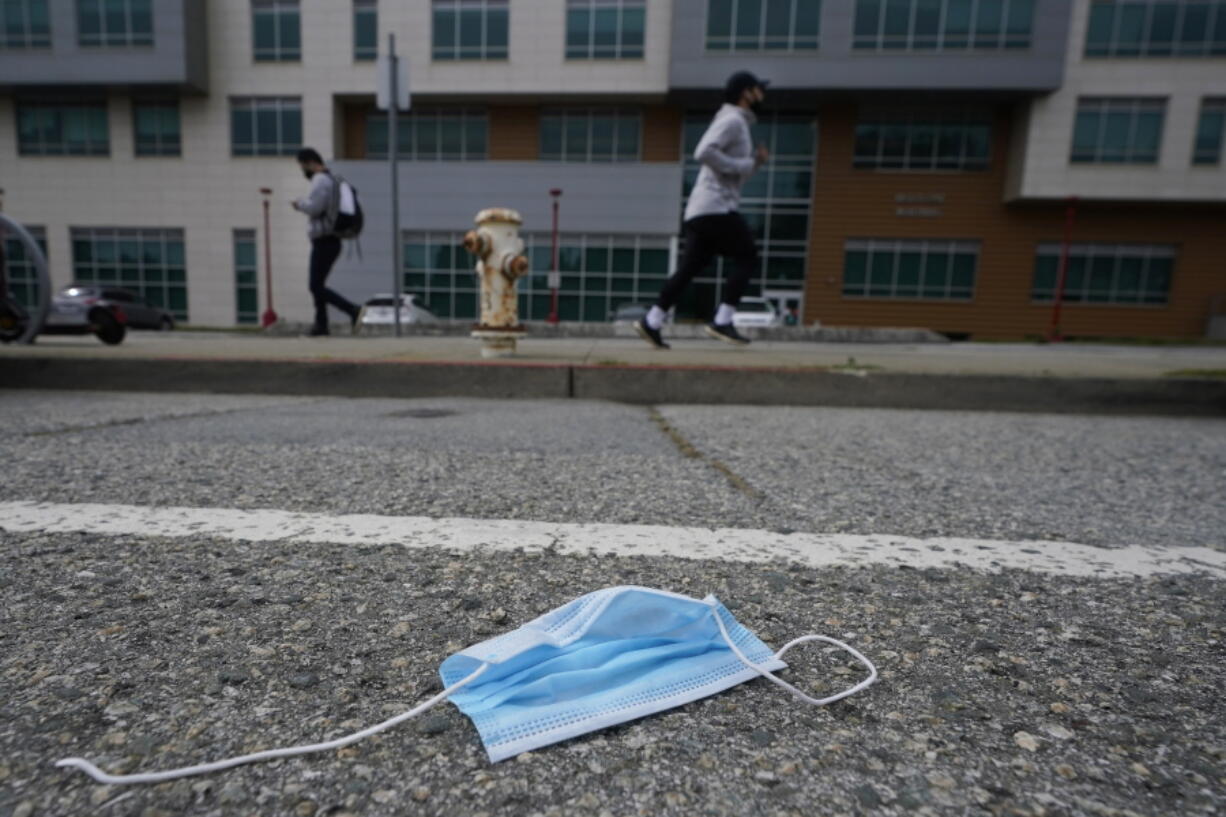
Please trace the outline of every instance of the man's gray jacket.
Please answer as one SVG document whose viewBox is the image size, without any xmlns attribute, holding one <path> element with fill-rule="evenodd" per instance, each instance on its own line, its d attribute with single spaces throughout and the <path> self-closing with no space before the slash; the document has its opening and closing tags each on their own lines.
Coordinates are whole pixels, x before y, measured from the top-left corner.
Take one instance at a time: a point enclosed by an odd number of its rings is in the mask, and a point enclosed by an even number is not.
<svg viewBox="0 0 1226 817">
<path fill-rule="evenodd" d="M 757 121 L 753 112 L 738 106 L 726 103 L 721 107 L 696 147 L 694 156 L 702 165 L 685 209 L 684 221 L 703 215 L 733 212 L 739 208 L 741 188 L 757 168 L 750 125 Z"/>
<path fill-rule="evenodd" d="M 297 209 L 309 216 L 308 237 L 313 240 L 329 235 L 336 222 L 340 196 L 336 194 L 335 186 L 337 183 L 334 177 L 327 171 L 314 173 L 309 194 L 295 202 Z"/>
</svg>

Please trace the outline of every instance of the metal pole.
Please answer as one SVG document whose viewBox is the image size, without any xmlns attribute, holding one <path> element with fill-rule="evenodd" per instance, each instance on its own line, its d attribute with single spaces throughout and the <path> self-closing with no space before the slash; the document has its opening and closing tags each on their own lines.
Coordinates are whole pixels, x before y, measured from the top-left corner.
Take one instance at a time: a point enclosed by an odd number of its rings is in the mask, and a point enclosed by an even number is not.
<svg viewBox="0 0 1226 817">
<path fill-rule="evenodd" d="M 271 272 L 270 225 L 270 203 L 269 198 L 274 191 L 270 188 L 260 188 L 260 192 L 264 196 L 263 205 L 266 284 L 266 311 L 262 314 L 261 324 L 264 329 L 277 322 L 278 318 L 273 306 L 273 292 Z"/>
<path fill-rule="evenodd" d="M 1067 199 L 1066 214 L 1054 301 L 1051 325 L 1049 329 L 1048 340 L 1052 342 L 1058 342 L 1062 340 L 1060 325 L 1061 310 L 1066 281 L 1072 229 L 1074 224 L 1077 202 L 1078 198 L 1074 196 Z"/>
<path fill-rule="evenodd" d="M 549 190 L 552 198 L 552 231 L 551 291 L 551 309 L 548 319 L 549 324 L 555 324 L 559 323 L 559 271 L 559 198 L 563 191 L 556 188 Z"/>
<path fill-rule="evenodd" d="M 400 256 L 398 174 L 397 163 L 398 157 L 398 60 L 395 50 L 395 34 L 388 32 L 389 50 L 388 68 L 390 75 L 389 79 L 388 130 L 391 206 L 392 262 L 392 293 L 394 313 L 395 337 L 401 337 L 401 306 L 403 283 Z"/>
</svg>

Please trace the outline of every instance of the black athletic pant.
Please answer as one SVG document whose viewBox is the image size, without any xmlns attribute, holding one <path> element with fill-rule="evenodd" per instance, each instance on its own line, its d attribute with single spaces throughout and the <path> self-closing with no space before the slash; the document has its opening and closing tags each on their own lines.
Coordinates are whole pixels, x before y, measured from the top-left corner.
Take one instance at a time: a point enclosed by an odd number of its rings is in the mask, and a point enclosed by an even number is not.
<svg viewBox="0 0 1226 817">
<path fill-rule="evenodd" d="M 357 315 L 359 310 L 357 306 L 333 290 L 329 289 L 325 286 L 326 280 L 341 251 L 341 240 L 334 236 L 326 236 L 312 240 L 309 286 L 314 300 L 315 312 L 314 326 L 318 329 L 326 329 L 328 325 L 327 305 L 331 304 L 349 315 L 351 319 Z"/>
<path fill-rule="evenodd" d="M 683 223 L 683 235 L 685 243 L 684 255 L 678 270 L 665 282 L 656 304 L 666 311 L 675 305 L 686 288 L 716 255 L 728 257 L 733 261 L 733 270 L 727 277 L 721 302 L 736 307 L 756 272 L 758 260 L 757 248 L 748 224 L 738 212 L 697 216 Z"/>
</svg>

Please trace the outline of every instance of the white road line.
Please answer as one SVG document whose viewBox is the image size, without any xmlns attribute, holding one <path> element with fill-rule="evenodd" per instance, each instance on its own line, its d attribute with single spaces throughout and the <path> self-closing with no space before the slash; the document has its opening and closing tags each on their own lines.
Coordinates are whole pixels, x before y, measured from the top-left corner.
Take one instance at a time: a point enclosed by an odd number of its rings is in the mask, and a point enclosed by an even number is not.
<svg viewBox="0 0 1226 817">
<path fill-rule="evenodd" d="M 242 541 L 286 541 L 298 544 L 391 544 L 414 548 L 435 547 L 467 552 L 552 549 L 565 554 L 605 553 L 697 559 L 720 558 L 738 562 L 763 563 L 781 559 L 813 567 L 871 565 L 905 566 L 915 568 L 967 568 L 992 572 L 1010 568 L 1062 575 L 1110 578 L 1199 573 L 1226 580 L 1226 552 L 1204 547 L 1152 547 L 1137 545 L 1111 549 L 1063 542 L 1019 542 L 949 538 L 919 539 L 898 536 L 791 533 L 726 528 L 712 529 L 647 525 L 585 524 L 458 518 L 397 517 L 373 515 L 332 515 L 271 510 L 51 503 L 0 501 L 0 530 L 11 532 L 83 532 L 92 534 L 173 537 L 204 537 Z"/>
</svg>

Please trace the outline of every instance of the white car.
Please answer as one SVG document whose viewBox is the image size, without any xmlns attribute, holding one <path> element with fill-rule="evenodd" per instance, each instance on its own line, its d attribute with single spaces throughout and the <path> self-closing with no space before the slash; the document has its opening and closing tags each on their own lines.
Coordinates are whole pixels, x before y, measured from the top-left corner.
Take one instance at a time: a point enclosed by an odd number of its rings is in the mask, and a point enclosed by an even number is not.
<svg viewBox="0 0 1226 817">
<path fill-rule="evenodd" d="M 733 317 L 733 325 L 738 328 L 745 327 L 774 327 L 782 324 L 782 317 L 777 311 L 773 303 L 765 299 L 756 297 L 743 297 L 737 307 Z"/>
<path fill-rule="evenodd" d="M 378 294 L 366 301 L 362 308 L 361 325 L 391 325 L 395 323 L 394 298 L 388 294 Z M 424 324 L 437 323 L 439 319 L 427 308 L 420 303 L 417 295 L 406 294 L 401 296 L 400 317 L 401 324 Z"/>
</svg>

